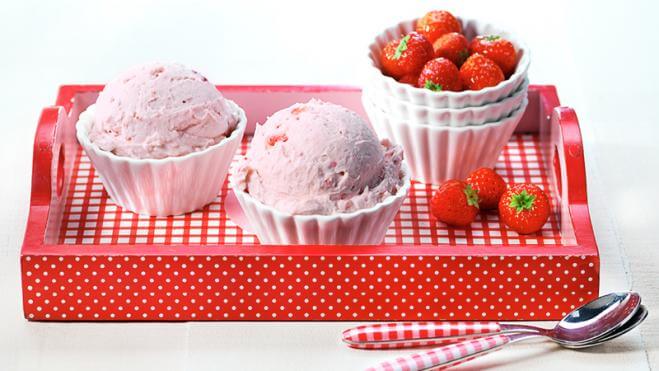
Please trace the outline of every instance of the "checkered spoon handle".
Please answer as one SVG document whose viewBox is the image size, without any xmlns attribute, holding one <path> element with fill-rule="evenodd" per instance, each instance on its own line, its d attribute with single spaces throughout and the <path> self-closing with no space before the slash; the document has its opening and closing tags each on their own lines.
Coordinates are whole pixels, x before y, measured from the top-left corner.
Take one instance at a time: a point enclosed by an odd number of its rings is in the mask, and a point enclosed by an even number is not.
<svg viewBox="0 0 659 371">
<path fill-rule="evenodd" d="M 446 344 L 481 336 L 499 334 L 502 330 L 502 326 L 496 322 L 399 322 L 395 323 L 380 323 L 358 326 L 344 331 L 341 339 L 351 347 L 362 349 L 387 349 Z"/>
<path fill-rule="evenodd" d="M 367 368 L 366 371 L 383 371 L 404 370 L 411 371 L 434 370 L 451 367 L 468 361 L 496 350 L 500 349 L 511 341 L 509 335 L 499 334 L 480 338 L 463 341 L 459 343 L 444 346 L 389 360 L 372 367 Z"/>
</svg>

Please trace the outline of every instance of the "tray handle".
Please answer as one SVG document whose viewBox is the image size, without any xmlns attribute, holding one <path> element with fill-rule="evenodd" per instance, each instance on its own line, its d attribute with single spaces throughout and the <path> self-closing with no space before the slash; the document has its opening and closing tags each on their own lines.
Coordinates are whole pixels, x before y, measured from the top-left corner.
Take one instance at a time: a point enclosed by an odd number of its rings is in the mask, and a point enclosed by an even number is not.
<svg viewBox="0 0 659 371">
<path fill-rule="evenodd" d="M 577 114 L 572 108 L 558 106 L 551 111 L 551 140 L 552 156 L 550 164 L 554 167 L 549 173 L 553 174 L 556 186 L 562 188 L 557 192 L 560 196 L 561 216 L 561 228 L 563 232 L 564 243 L 570 245 L 576 244 L 589 249 L 591 254 L 597 254 L 597 246 L 594 236 L 587 200 L 587 185 L 584 152 Z"/>
<path fill-rule="evenodd" d="M 49 205 L 51 199 L 53 187 L 61 189 L 64 181 L 64 154 L 61 150 L 61 143 L 58 139 L 57 130 L 62 124 L 66 117 L 66 112 L 62 107 L 56 106 L 43 108 L 38 124 L 35 137 L 33 155 L 33 162 L 31 202 L 31 206 L 45 205 Z"/>
<path fill-rule="evenodd" d="M 552 113 L 552 127 L 558 128 L 557 135 L 552 137 L 552 141 L 559 149 L 557 165 L 560 170 L 560 180 L 557 176 L 557 184 L 564 185 L 562 190 L 567 191 L 567 201 L 571 204 L 579 203 L 583 204 L 587 204 L 587 188 L 583 145 L 578 120 L 576 113 L 572 108 L 566 107 L 555 107 Z"/>
</svg>

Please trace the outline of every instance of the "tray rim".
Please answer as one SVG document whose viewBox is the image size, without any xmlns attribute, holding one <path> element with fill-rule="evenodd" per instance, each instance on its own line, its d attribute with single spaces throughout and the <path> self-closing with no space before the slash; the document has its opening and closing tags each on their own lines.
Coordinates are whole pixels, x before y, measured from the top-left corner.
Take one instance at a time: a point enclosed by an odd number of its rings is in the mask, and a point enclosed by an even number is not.
<svg viewBox="0 0 659 371">
<path fill-rule="evenodd" d="M 136 246 L 112 244 L 88 244 L 82 245 L 44 244 L 51 197 L 51 165 L 58 149 L 53 147 L 58 122 L 66 116 L 72 107 L 72 99 L 76 94 L 102 91 L 103 85 L 90 84 L 86 85 L 60 85 L 55 105 L 43 109 L 37 126 L 34 145 L 32 185 L 29 212 L 24 241 L 21 250 L 21 256 L 70 256 L 188 256 L 193 255 L 216 256 L 272 256 L 276 255 L 303 256 L 317 255 L 322 256 L 344 255 L 367 256 L 398 255 L 423 256 L 599 256 L 588 208 L 585 166 L 581 134 L 576 113 L 572 108 L 561 106 L 555 87 L 551 85 L 531 85 L 528 89 L 537 91 L 544 112 L 552 112 L 552 116 L 545 119 L 558 121 L 563 144 L 562 153 L 565 160 L 565 176 L 568 186 L 568 207 L 576 241 L 576 245 L 562 246 L 542 246 L 521 244 L 508 246 L 459 245 L 455 246 L 443 244 L 406 246 L 402 245 L 368 246 L 279 246 L 257 245 L 250 246 L 181 244 L 169 245 L 144 245 Z M 240 92 L 329 92 L 333 91 L 359 93 L 360 87 L 339 85 L 217 85 L 219 89 Z"/>
</svg>

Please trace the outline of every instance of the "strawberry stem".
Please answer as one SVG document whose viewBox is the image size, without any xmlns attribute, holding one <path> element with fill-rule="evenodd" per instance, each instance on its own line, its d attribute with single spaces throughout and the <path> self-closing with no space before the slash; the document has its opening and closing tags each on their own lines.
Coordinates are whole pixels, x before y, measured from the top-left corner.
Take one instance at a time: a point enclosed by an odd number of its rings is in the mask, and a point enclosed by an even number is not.
<svg viewBox="0 0 659 371">
<path fill-rule="evenodd" d="M 441 91 L 443 88 L 441 84 L 437 84 L 430 80 L 431 79 L 426 79 L 425 83 L 424 84 L 424 88 L 428 89 L 432 91 Z"/>
<path fill-rule="evenodd" d="M 396 60 L 400 59 L 400 58 L 405 50 L 407 50 L 408 46 L 408 42 L 410 38 L 410 35 L 406 35 L 406 36 L 402 38 L 394 54 L 393 58 Z"/>
<path fill-rule="evenodd" d="M 478 201 L 479 201 L 477 192 L 470 186 L 472 185 L 467 184 L 463 191 L 465 194 L 467 198 L 467 203 L 469 206 L 473 206 L 477 208 L 479 208 L 479 206 Z"/>
<path fill-rule="evenodd" d="M 521 192 L 512 196 L 509 205 L 512 208 L 516 209 L 517 213 L 519 213 L 525 210 L 532 210 L 536 196 L 528 194 L 525 189 L 521 191 Z"/>
</svg>

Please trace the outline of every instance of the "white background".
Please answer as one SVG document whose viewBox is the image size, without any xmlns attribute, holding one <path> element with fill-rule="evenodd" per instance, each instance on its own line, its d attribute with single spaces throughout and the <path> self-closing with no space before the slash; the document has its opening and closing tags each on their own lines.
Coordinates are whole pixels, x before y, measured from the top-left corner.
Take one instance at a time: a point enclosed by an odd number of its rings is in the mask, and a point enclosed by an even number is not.
<svg viewBox="0 0 659 371">
<path fill-rule="evenodd" d="M 0 370 L 142 369 L 177 370 L 232 369 L 326 370 L 361 369 L 389 355 L 349 350 L 340 344 L 339 333 L 351 323 L 196 323 L 162 324 L 26 323 L 20 307 L 19 253 L 28 207 L 33 135 L 41 108 L 53 103 L 58 85 L 66 83 L 103 83 L 130 65 L 157 60 L 182 62 L 200 71 L 217 84 L 361 84 L 367 43 L 383 28 L 434 8 L 444 8 L 462 16 L 488 20 L 522 37 L 532 49 L 531 83 L 556 84 L 563 104 L 576 108 L 581 123 L 586 151 L 590 203 L 594 227 L 602 254 L 602 291 L 634 289 L 641 293 L 652 314 L 642 329 L 605 346 L 582 352 L 567 351 L 542 341 L 516 345 L 471 364 L 475 368 L 617 370 L 659 368 L 659 291 L 659 238 L 657 233 L 659 198 L 659 100 L 657 96 L 659 31 L 657 2 L 548 1 L 540 2 L 472 1 L 407 2 L 307 1 L 229 2 L 85 1 L 0 1 L 0 105 L 1 109 L 0 185 Z"/>
</svg>

